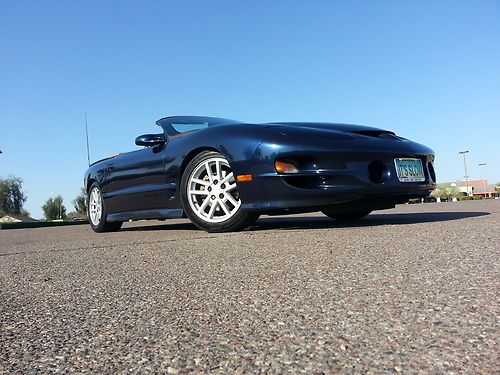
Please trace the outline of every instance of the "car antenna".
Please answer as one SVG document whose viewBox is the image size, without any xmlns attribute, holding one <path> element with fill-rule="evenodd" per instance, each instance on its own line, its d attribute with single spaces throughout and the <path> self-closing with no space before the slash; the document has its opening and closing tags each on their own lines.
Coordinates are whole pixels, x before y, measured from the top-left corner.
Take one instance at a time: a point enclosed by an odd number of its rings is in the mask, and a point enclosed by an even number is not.
<svg viewBox="0 0 500 375">
<path fill-rule="evenodd" d="M 87 114 L 85 111 L 85 122 L 86 138 L 87 156 L 88 162 L 89 167 L 90 165 L 90 159 L 89 142 L 88 129 L 87 118 Z"/>
</svg>

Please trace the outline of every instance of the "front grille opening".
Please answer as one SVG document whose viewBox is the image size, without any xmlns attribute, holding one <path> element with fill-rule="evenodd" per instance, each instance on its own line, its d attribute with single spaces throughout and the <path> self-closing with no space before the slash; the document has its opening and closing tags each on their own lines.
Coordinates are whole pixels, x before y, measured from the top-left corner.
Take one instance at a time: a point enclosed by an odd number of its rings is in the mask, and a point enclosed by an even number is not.
<svg viewBox="0 0 500 375">
<path fill-rule="evenodd" d="M 429 162 L 428 164 L 428 168 L 430 176 L 433 182 L 436 182 L 436 176 L 434 167 L 432 162 Z"/>
<path fill-rule="evenodd" d="M 352 185 L 358 182 L 354 176 L 346 175 L 324 176 L 326 175 L 302 176 L 296 176 L 290 175 L 285 177 L 286 183 L 294 187 L 302 189 L 326 189 L 338 186 L 347 185 Z"/>
<path fill-rule="evenodd" d="M 369 164 L 368 169 L 370 182 L 371 181 L 374 183 L 380 184 L 386 182 L 389 176 L 389 172 L 386 165 L 381 161 L 374 161 Z"/>
<path fill-rule="evenodd" d="M 304 189 L 316 189 L 321 183 L 322 182 L 320 176 L 292 176 L 288 177 L 288 175 L 285 179 L 285 180 L 288 184 L 294 187 Z"/>
</svg>

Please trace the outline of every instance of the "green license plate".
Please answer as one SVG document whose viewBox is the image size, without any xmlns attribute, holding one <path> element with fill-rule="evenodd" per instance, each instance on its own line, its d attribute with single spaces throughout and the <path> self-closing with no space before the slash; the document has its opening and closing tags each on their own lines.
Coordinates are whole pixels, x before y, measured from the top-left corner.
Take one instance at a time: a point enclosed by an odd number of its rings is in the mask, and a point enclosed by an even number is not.
<svg viewBox="0 0 500 375">
<path fill-rule="evenodd" d="M 425 182 L 425 176 L 423 167 L 421 159 L 411 158 L 397 158 L 393 161 L 395 161 L 396 172 L 400 182 Z"/>
</svg>

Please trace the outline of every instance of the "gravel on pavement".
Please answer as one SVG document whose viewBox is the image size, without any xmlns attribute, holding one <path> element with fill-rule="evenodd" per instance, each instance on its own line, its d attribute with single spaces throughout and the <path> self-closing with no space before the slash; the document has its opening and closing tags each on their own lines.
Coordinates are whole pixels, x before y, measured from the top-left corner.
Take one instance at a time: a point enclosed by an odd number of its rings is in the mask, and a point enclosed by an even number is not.
<svg viewBox="0 0 500 375">
<path fill-rule="evenodd" d="M 340 224 L 318 213 L 285 217 L 262 217 L 253 228 L 237 233 L 211 234 L 195 229 L 187 220 L 176 220 L 126 223 L 118 233 L 94 234 L 87 225 L 51 228 L 0 230 L 0 373 L 14 374 L 80 373 L 84 374 L 199 373 L 389 373 L 500 373 L 500 326 L 499 322 L 500 268 L 500 200 L 403 205 L 391 210 L 377 212 L 354 224 Z"/>
</svg>

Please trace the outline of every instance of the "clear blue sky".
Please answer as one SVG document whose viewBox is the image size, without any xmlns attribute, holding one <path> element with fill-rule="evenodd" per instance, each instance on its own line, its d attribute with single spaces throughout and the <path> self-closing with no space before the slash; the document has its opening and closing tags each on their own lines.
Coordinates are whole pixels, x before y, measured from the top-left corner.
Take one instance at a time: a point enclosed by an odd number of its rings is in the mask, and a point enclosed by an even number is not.
<svg viewBox="0 0 500 375">
<path fill-rule="evenodd" d="M 255 122 L 290 120 L 324 121 L 356 123 L 386 128 L 432 147 L 437 155 L 437 173 L 440 181 L 453 181 L 463 177 L 463 165 L 457 151 L 469 149 L 470 178 L 482 177 L 477 163 L 489 163 L 484 172 L 490 180 L 499 181 L 500 115 L 500 1 L 247 1 L 0 1 L 0 151 L 0 176 L 16 175 L 23 179 L 28 198 L 26 206 L 34 217 L 42 217 L 41 205 L 54 192 L 62 194 L 68 209 L 79 190 L 86 167 L 84 112 L 88 113 L 92 161 L 114 153 L 135 149 L 133 141 L 138 134 L 156 131 L 155 120 L 166 115 L 185 114 L 221 116 Z"/>
</svg>

